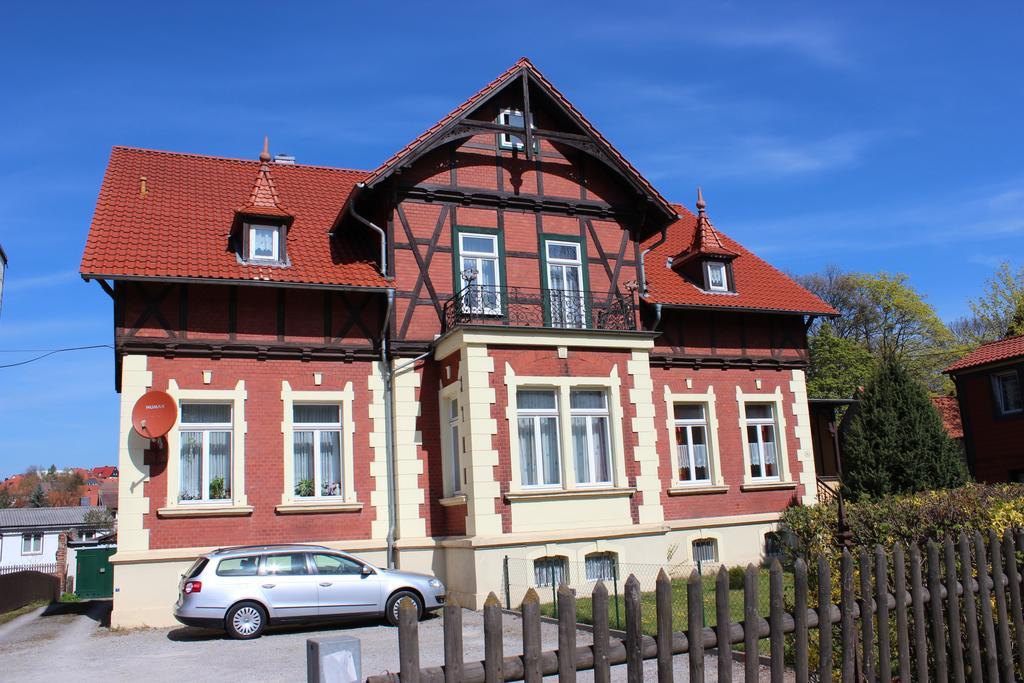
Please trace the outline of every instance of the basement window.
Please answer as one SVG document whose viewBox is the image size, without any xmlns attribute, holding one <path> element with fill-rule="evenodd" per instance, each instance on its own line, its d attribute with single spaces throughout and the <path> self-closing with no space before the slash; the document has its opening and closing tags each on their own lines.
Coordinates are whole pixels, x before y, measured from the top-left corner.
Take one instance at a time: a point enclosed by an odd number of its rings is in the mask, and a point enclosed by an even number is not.
<svg viewBox="0 0 1024 683">
<path fill-rule="evenodd" d="M 697 539 L 692 542 L 692 557 L 694 562 L 700 564 L 718 562 L 718 548 L 716 539 L 705 538 Z"/>
</svg>

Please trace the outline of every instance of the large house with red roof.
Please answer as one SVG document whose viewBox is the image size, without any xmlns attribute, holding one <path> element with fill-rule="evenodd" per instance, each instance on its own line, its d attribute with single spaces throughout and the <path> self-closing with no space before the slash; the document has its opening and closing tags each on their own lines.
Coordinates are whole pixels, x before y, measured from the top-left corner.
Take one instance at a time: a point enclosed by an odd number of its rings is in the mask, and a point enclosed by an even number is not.
<svg viewBox="0 0 1024 683">
<path fill-rule="evenodd" d="M 700 193 L 692 210 L 666 200 L 537 69 L 524 58 L 373 171 L 308 166 L 264 152 L 255 161 L 117 147 L 111 154 L 81 265 L 83 278 L 98 281 L 113 302 L 117 389 L 121 394 L 119 522 L 113 624 L 169 624 L 178 578 L 198 554 L 218 546 L 313 541 L 359 553 L 378 564 L 436 573 L 464 606 L 479 607 L 489 592 L 511 586 L 513 597 L 575 571 L 574 582 L 607 576 L 616 563 L 677 564 L 681 558 L 733 564 L 759 560 L 780 513 L 791 501 L 814 502 L 816 482 L 805 380 L 807 326 L 813 317 L 834 315 L 830 307 L 714 227 Z M 145 391 L 166 391 L 178 405 L 177 423 L 164 439 L 146 440 L 132 429 L 131 409 Z"/>
<path fill-rule="evenodd" d="M 982 345 L 944 370 L 953 380 L 957 390 L 961 427 L 968 464 L 975 478 L 983 482 L 1024 482 L 1024 405 L 1021 388 L 1024 383 L 1024 335 L 1007 338 Z"/>
</svg>

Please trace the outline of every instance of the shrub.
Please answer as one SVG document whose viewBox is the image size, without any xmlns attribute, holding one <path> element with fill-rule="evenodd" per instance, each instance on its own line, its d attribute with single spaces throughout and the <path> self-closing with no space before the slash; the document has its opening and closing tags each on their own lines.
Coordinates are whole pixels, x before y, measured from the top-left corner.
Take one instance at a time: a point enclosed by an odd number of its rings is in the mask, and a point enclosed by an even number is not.
<svg viewBox="0 0 1024 683">
<path fill-rule="evenodd" d="M 736 566 L 728 568 L 729 582 L 729 586 L 730 590 L 742 590 L 744 586 L 746 568 L 742 566 Z"/>
</svg>

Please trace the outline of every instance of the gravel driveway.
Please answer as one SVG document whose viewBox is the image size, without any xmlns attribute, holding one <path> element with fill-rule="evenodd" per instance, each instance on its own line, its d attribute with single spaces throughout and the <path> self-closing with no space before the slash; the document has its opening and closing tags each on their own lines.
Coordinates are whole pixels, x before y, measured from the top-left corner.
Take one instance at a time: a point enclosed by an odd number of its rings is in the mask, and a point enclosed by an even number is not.
<svg viewBox="0 0 1024 683">
<path fill-rule="evenodd" d="M 144 678 L 147 683 L 219 680 L 304 681 L 306 675 L 305 640 L 312 636 L 346 635 L 360 638 L 364 676 L 398 670 L 397 631 L 381 622 L 363 621 L 341 626 L 280 629 L 252 641 L 233 641 L 216 632 L 186 627 L 163 629 L 109 630 L 110 601 L 96 601 L 74 604 L 56 604 L 21 617 L 0 628 L 0 679 L 14 681 L 45 681 L 58 679 L 127 681 Z M 443 663 L 442 619 L 435 617 L 425 620 L 420 627 L 421 665 L 434 666 Z M 466 610 L 463 616 L 465 658 L 480 659 L 483 655 L 482 615 Z M 521 653 L 521 624 L 516 617 L 505 615 L 505 655 Z M 557 626 L 544 623 L 542 633 L 544 650 L 557 649 Z M 688 681 L 686 656 L 676 657 L 676 681 Z M 708 656 L 705 664 L 709 680 L 714 680 L 716 659 Z M 645 663 L 646 680 L 656 680 L 654 661 Z M 579 631 L 579 644 L 591 643 L 589 632 Z M 613 672 L 613 680 L 625 680 L 624 666 Z M 735 667 L 735 680 L 742 680 L 742 666 Z M 593 680 L 589 673 L 580 672 L 579 681 Z"/>
</svg>

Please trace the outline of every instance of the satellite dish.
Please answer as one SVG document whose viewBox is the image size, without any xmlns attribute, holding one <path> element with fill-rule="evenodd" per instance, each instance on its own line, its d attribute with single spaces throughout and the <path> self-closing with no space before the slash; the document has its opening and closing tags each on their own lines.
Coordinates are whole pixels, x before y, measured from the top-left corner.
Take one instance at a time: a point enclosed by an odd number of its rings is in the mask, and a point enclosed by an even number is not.
<svg viewBox="0 0 1024 683">
<path fill-rule="evenodd" d="M 163 391 L 153 390 L 148 392 L 138 399 L 132 411 L 132 421 L 135 431 L 145 438 L 156 439 L 165 435 L 174 425 L 177 419 L 177 407 L 175 399 Z"/>
</svg>

